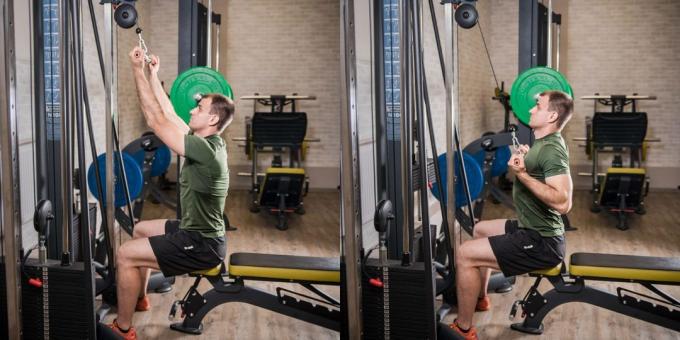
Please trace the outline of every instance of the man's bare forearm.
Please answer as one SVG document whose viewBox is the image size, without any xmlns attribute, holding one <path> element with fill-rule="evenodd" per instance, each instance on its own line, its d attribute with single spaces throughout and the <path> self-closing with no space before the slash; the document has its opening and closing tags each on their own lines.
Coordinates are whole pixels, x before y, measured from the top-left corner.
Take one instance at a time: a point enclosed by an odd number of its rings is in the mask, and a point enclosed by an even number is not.
<svg viewBox="0 0 680 340">
<path fill-rule="evenodd" d="M 134 76 L 141 107 L 148 125 L 153 129 L 163 118 L 163 111 L 155 96 L 151 87 L 142 69 L 136 69 L 134 72 Z"/>
<path fill-rule="evenodd" d="M 189 129 L 185 122 L 180 119 L 177 115 L 172 104 L 163 88 L 159 78 L 158 78 L 157 74 L 151 73 L 149 80 L 152 89 L 155 97 L 158 102 L 162 108 L 162 111 L 165 116 L 165 118 L 171 121 L 186 133 L 190 130 Z"/>
<path fill-rule="evenodd" d="M 570 206 L 570 194 L 567 192 L 561 192 L 547 184 L 544 183 L 531 176 L 526 172 L 521 172 L 516 174 L 516 177 L 540 200 L 552 208 L 562 213 L 563 212 L 569 210 Z"/>
<path fill-rule="evenodd" d="M 151 73 L 149 77 L 149 81 L 155 97 L 163 109 L 164 113 L 170 114 L 175 111 L 167 95 L 164 90 L 160 81 L 156 74 Z"/>
</svg>

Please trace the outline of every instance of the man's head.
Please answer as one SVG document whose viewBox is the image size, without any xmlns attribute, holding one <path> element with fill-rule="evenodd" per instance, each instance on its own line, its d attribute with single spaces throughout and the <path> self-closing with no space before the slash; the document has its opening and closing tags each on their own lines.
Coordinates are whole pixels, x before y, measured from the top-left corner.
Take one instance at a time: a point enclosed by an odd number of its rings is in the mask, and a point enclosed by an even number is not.
<svg viewBox="0 0 680 340">
<path fill-rule="evenodd" d="M 529 126 L 534 129 L 541 128 L 550 125 L 554 125 L 556 131 L 560 131 L 564 127 L 571 117 L 573 109 L 573 101 L 570 96 L 560 91 L 545 91 L 539 95 L 535 106 L 530 110 L 531 116 Z"/>
<path fill-rule="evenodd" d="M 189 122 L 189 127 L 195 132 L 221 133 L 232 121 L 235 109 L 233 101 L 227 97 L 221 94 L 207 94 L 202 97 L 198 104 L 198 106 L 191 111 L 191 118 Z"/>
</svg>

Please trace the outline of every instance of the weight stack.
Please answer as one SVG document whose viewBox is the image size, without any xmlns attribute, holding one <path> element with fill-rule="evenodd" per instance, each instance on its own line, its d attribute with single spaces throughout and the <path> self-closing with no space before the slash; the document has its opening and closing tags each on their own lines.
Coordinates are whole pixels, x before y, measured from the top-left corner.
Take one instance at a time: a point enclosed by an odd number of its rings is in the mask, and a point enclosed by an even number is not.
<svg viewBox="0 0 680 340">
<path fill-rule="evenodd" d="M 8 339 L 8 330 L 7 317 L 8 319 L 7 310 L 7 291 L 6 287 L 5 266 L 5 261 L 3 256 L 0 260 L 0 338 L 4 339 Z"/>
<path fill-rule="evenodd" d="M 22 307 L 23 339 L 94 339 L 96 335 L 96 323 L 94 307 L 94 292 L 92 283 L 86 283 L 86 273 L 82 262 L 77 262 L 69 266 L 61 266 L 60 262 L 51 260 L 46 265 L 40 265 L 34 258 L 26 261 L 25 270 L 30 277 L 42 279 L 43 287 L 39 288 L 28 285 L 26 277 L 22 278 Z"/>
<path fill-rule="evenodd" d="M 399 261 L 389 260 L 387 266 L 388 280 L 384 280 L 383 271 L 377 259 L 368 259 L 365 265 L 365 271 L 362 276 L 363 339 L 427 339 L 433 337 L 428 332 L 428 318 L 433 316 L 434 310 L 426 310 L 426 299 L 432 299 L 426 295 L 424 266 L 422 262 L 417 262 L 405 268 Z M 386 301 L 384 288 L 375 287 L 369 284 L 366 273 L 373 278 L 379 277 L 383 279 L 383 283 L 388 282 L 388 301 Z M 386 308 L 390 314 L 385 313 Z"/>
</svg>

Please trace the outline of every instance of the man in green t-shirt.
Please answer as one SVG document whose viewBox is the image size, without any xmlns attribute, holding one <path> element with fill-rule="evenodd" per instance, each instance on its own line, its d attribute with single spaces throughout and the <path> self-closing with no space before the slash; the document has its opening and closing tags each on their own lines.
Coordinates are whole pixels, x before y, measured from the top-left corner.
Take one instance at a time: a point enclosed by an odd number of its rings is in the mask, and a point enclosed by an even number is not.
<svg viewBox="0 0 680 340">
<path fill-rule="evenodd" d="M 571 117 L 573 102 L 569 95 L 556 91 L 546 91 L 538 97 L 536 105 L 531 111 L 529 126 L 533 131 L 536 139 L 532 147 L 520 145 L 507 164 L 514 174 L 513 199 L 517 214 L 517 220 L 499 219 L 479 222 L 474 229 L 474 239 L 462 244 L 456 256 L 456 269 L 458 308 L 458 317 L 450 327 L 466 339 L 477 339 L 472 322 L 474 312 L 488 310 L 490 306 L 487 290 L 491 269 L 499 269 L 507 277 L 556 266 L 561 262 L 565 254 L 564 225 L 560 216 L 572 208 L 572 182 L 569 169 L 569 156 L 567 146 L 560 133 Z"/>
<path fill-rule="evenodd" d="M 172 150 L 185 159 L 179 178 L 181 221 L 164 219 L 145 221 L 136 224 L 132 239 L 120 246 L 116 254 L 117 299 L 117 319 L 109 326 L 125 339 L 136 339 L 136 332 L 131 322 L 134 310 L 143 311 L 150 308 L 146 292 L 150 269 L 159 269 L 167 277 L 215 267 L 223 261 L 226 253 L 225 230 L 223 211 L 229 183 L 226 144 L 220 135 L 233 119 L 234 102 L 221 94 L 209 94 L 202 97 L 197 107 L 192 110 L 188 125 L 177 116 L 158 78 L 159 58 L 152 55 L 148 68 L 149 78 L 146 74 L 143 51 L 137 46 L 129 54 L 141 107 L 147 124 L 160 139 Z"/>
</svg>

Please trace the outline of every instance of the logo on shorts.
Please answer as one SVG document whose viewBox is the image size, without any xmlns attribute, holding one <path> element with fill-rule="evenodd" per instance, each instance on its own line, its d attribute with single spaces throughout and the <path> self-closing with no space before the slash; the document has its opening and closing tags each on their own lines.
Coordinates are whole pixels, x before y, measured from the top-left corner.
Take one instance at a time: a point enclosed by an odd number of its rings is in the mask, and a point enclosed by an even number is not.
<svg viewBox="0 0 680 340">
<path fill-rule="evenodd" d="M 192 245 L 190 246 L 186 246 L 185 245 L 184 250 L 191 250 L 195 247 Z"/>
<path fill-rule="evenodd" d="M 532 249 L 533 247 L 533 245 L 526 245 L 528 246 L 523 246 L 523 249 Z"/>
</svg>

